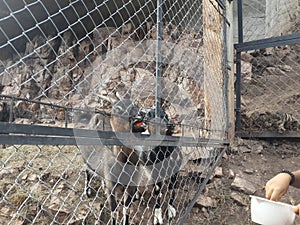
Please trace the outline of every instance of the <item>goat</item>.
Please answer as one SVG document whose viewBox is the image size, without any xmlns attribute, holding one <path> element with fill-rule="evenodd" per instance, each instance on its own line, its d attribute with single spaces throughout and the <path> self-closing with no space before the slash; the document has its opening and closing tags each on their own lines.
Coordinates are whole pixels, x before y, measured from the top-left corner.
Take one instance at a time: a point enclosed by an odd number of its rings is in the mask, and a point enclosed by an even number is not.
<svg viewBox="0 0 300 225">
<path fill-rule="evenodd" d="M 169 180 L 168 189 L 171 193 L 168 203 L 168 219 L 171 220 L 176 217 L 176 209 L 174 206 L 175 190 L 177 183 L 178 172 L 182 163 L 182 156 L 181 152 L 177 146 L 169 146 L 157 145 L 159 146 L 149 147 L 142 146 L 142 151 L 140 154 L 140 158 L 145 166 L 146 172 L 150 180 L 155 186 L 155 193 L 157 197 L 156 199 L 154 215 L 154 224 L 163 224 L 163 216 L 161 205 L 162 188 L 163 184 L 167 180 Z M 150 135 L 157 135 L 157 131 L 159 132 L 158 135 L 169 136 L 173 135 L 174 128 L 174 124 L 170 122 L 166 113 L 162 111 L 159 116 L 159 118 L 155 118 L 155 109 L 150 109 L 146 113 L 144 120 L 147 125 L 147 130 Z"/>
<path fill-rule="evenodd" d="M 82 156 L 84 161 L 87 166 L 85 191 L 88 197 L 92 194 L 89 185 L 92 173 L 101 177 L 104 184 L 105 193 L 107 197 L 109 206 L 111 211 L 111 224 L 116 225 L 117 221 L 117 211 L 116 213 L 117 205 L 116 194 L 124 192 L 123 215 L 123 225 L 129 225 L 129 207 L 133 199 L 136 192 L 137 178 L 138 171 L 136 169 L 139 162 L 139 156 L 134 152 L 134 147 L 128 146 L 116 146 L 116 145 L 109 147 L 104 145 L 96 147 L 81 147 Z M 111 130 L 118 133 L 132 132 L 134 133 L 146 131 L 142 127 L 133 125 L 142 121 L 137 117 L 139 114 L 139 110 L 130 99 L 123 99 L 119 101 L 112 101 L 113 104 L 111 112 L 110 122 Z M 102 126 L 100 115 L 95 115 L 91 120 L 89 126 L 94 129 Z"/>
<path fill-rule="evenodd" d="M 124 192 L 123 207 L 123 225 L 129 225 L 129 208 L 134 199 L 137 194 L 137 186 L 150 184 L 155 186 L 154 192 L 157 197 L 154 212 L 154 224 L 163 224 L 163 219 L 161 201 L 163 183 L 166 178 L 170 178 L 168 188 L 172 192 L 168 204 L 168 216 L 170 220 L 176 216 L 176 210 L 173 204 L 178 171 L 181 163 L 181 155 L 178 147 L 158 146 L 153 147 L 139 146 L 113 146 L 109 147 L 103 146 L 91 148 L 90 146 L 82 151 L 82 155 L 86 165 L 87 165 L 85 190 L 88 197 L 91 197 L 91 189 L 89 186 L 90 180 L 93 174 L 101 177 L 104 185 L 105 192 L 111 212 L 111 225 L 117 224 L 117 203 L 116 194 Z M 126 132 L 139 133 L 146 132 L 146 126 L 150 135 L 155 134 L 154 129 L 156 129 L 156 123 L 153 123 L 155 113 L 152 109 L 147 111 L 138 110 L 131 100 L 124 99 L 113 103 L 110 121 L 111 130 L 117 133 L 122 133 Z M 170 136 L 173 132 L 173 126 L 169 121 L 165 113 L 161 116 L 163 124 L 160 130 L 160 135 L 165 135 Z M 97 115 L 90 120 L 90 128 L 96 129 L 104 126 L 100 122 L 104 120 Z M 146 177 L 140 176 L 146 173 Z M 144 179 L 148 180 L 145 182 L 140 180 Z M 172 168 L 168 168 L 173 164 Z"/>
</svg>

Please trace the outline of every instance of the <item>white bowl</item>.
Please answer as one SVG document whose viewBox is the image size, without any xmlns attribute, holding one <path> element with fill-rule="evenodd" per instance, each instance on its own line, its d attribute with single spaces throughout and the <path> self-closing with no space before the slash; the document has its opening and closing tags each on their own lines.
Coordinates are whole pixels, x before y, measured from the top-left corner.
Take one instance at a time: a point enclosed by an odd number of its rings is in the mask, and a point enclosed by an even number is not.
<svg viewBox="0 0 300 225">
<path fill-rule="evenodd" d="M 293 210 L 294 206 L 285 203 L 272 201 L 267 199 L 255 196 L 250 196 L 251 198 L 251 218 L 253 222 L 264 225 L 292 225 L 295 219 L 295 215 L 296 215 Z"/>
</svg>

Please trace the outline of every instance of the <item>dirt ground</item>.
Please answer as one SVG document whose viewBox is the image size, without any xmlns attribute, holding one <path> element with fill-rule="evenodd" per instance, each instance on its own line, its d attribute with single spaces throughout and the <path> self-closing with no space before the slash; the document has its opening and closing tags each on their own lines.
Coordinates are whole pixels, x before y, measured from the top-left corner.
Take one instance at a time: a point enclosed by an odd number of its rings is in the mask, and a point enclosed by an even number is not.
<svg viewBox="0 0 300 225">
<path fill-rule="evenodd" d="M 13 146 L 1 150 L 1 164 L 6 166 L 0 172 L 1 183 L 0 181 L 1 198 L 7 201 L 1 201 L 0 225 L 5 225 L 14 217 L 12 224 L 21 225 L 30 224 L 19 215 L 25 215 L 29 220 L 35 218 L 35 224 L 68 224 L 94 224 L 97 213 L 101 212 L 103 224 L 108 220 L 108 210 L 101 202 L 105 202 L 102 191 L 98 192 L 94 198 L 88 200 L 83 192 L 84 178 L 84 172 L 80 155 L 76 147 L 54 147 L 38 146 L 34 147 L 22 146 Z M 184 224 L 191 225 L 255 225 L 251 222 L 250 207 L 250 195 L 264 196 L 263 186 L 269 179 L 283 169 L 294 170 L 299 169 L 300 153 L 300 142 L 250 140 L 236 139 L 235 143 L 228 149 L 216 171 L 207 185 L 204 192 L 197 201 Z M 178 208 L 181 213 L 185 208 L 185 203 L 189 202 L 189 197 L 193 196 L 195 191 L 192 185 L 197 186 L 196 182 L 181 175 L 182 184 L 177 191 L 177 197 Z M 292 204 L 300 204 L 300 190 L 291 187 L 287 194 L 281 201 Z M 247 182 L 238 187 L 234 183 L 238 176 Z M 135 202 L 135 207 L 142 209 L 150 203 L 142 201 L 141 205 Z M 295 224 L 300 224 L 300 217 L 297 216 Z M 144 211 L 144 217 L 148 213 Z"/>
<path fill-rule="evenodd" d="M 275 141 L 247 140 L 237 139 L 231 149 L 224 157 L 220 166 L 223 172 L 221 176 L 213 178 L 212 183 L 207 185 L 206 192 L 202 194 L 205 202 L 214 202 L 205 207 L 201 204 L 196 204 L 192 211 L 186 224 L 225 225 L 252 225 L 250 211 L 250 199 L 249 195 L 256 195 L 264 198 L 263 187 L 267 181 L 283 169 L 287 169 L 292 171 L 299 169 L 300 153 L 300 142 Z M 292 204 L 300 204 L 300 190 L 291 187 L 288 192 L 280 201 Z M 253 188 L 244 190 L 238 190 L 232 185 L 237 175 L 248 181 L 253 185 Z M 294 224 L 300 224 L 300 217 L 297 217 Z M 254 191 L 252 194 L 250 190 Z"/>
<path fill-rule="evenodd" d="M 107 201 L 99 179 L 93 179 L 91 185 L 93 192 L 92 198 L 87 198 L 84 191 L 85 175 L 85 167 L 81 157 L 80 150 L 74 146 L 31 146 L 27 145 L 19 146 L 15 145 L 0 149 L 0 163 L 1 167 L 0 174 L 0 225 L 12 224 L 16 225 L 39 224 L 70 224 L 75 225 L 79 224 L 94 225 L 110 224 L 110 213 Z M 200 165 L 195 162 L 189 162 L 187 166 L 180 171 L 177 180 L 178 184 L 176 189 L 174 205 L 177 209 L 177 215 L 176 220 L 179 221 L 178 217 L 183 215 L 188 205 L 194 197 L 199 188 L 200 182 L 199 172 L 190 177 L 189 169 L 193 167 L 193 172 L 200 171 Z M 146 187 L 140 190 L 142 198 L 134 202 L 130 207 L 131 213 L 131 220 L 133 224 L 147 224 L 152 222 L 153 218 L 157 195 L 155 195 L 152 187 Z M 165 213 L 170 193 L 163 186 L 162 205 Z M 117 209 L 120 215 L 122 215 L 122 207 L 120 202 Z M 171 224 L 176 224 L 174 219 Z M 119 195 L 117 199 L 123 199 Z"/>
</svg>

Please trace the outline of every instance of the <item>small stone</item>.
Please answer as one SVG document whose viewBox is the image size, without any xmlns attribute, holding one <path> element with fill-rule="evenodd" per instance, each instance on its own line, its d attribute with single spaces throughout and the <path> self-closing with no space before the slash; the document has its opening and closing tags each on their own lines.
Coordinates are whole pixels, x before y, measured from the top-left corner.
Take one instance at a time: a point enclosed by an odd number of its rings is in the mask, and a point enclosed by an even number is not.
<svg viewBox="0 0 300 225">
<path fill-rule="evenodd" d="M 247 148 L 249 147 L 244 146 L 240 146 L 239 148 L 240 152 L 244 154 L 247 153 L 251 153 L 251 149 Z"/>
<path fill-rule="evenodd" d="M 246 178 L 242 177 L 238 174 L 237 174 L 232 184 L 231 183 L 231 188 L 234 190 L 240 191 L 247 194 L 255 194 L 253 193 L 257 190 L 256 189 L 253 184 L 254 183 L 248 180 L 250 179 L 244 179 Z"/>
<path fill-rule="evenodd" d="M 255 171 L 251 169 L 247 169 L 243 171 L 244 173 L 252 175 L 250 174 L 254 174 Z"/>
<path fill-rule="evenodd" d="M 34 181 L 38 179 L 38 176 L 35 174 L 29 174 L 28 178 L 26 178 L 30 181 Z"/>
<path fill-rule="evenodd" d="M 251 63 L 245 62 L 242 61 L 241 68 L 242 75 L 243 74 L 252 74 L 252 64 Z"/>
<path fill-rule="evenodd" d="M 201 195 L 196 202 L 196 205 L 198 205 L 202 207 L 209 208 L 216 208 L 217 206 L 217 201 L 214 199 L 213 199 L 210 197 Z"/>
<path fill-rule="evenodd" d="M 1 213 L 2 211 L 3 215 L 10 215 L 12 213 L 12 209 L 7 206 L 5 206 L 1 208 Z"/>
<path fill-rule="evenodd" d="M 231 198 L 237 203 L 242 206 L 247 206 L 248 204 L 248 203 L 244 195 L 236 192 L 232 192 L 230 195 Z"/>
<path fill-rule="evenodd" d="M 11 175 L 15 175 L 19 173 L 17 172 L 19 172 L 17 168 L 9 167 L 4 167 L 4 168 L 0 170 L 0 179 L 2 179 L 6 177 Z"/>
<path fill-rule="evenodd" d="M 232 154 L 236 154 L 240 151 L 238 151 L 238 147 L 236 146 L 232 146 L 231 148 L 231 152 Z"/>
<path fill-rule="evenodd" d="M 216 167 L 215 171 L 215 175 L 214 176 L 218 178 L 224 177 L 223 176 L 223 168 L 221 167 Z"/>
<path fill-rule="evenodd" d="M 257 153 L 258 152 L 262 152 L 264 148 L 263 145 L 258 145 L 256 148 Z"/>
<path fill-rule="evenodd" d="M 229 169 L 229 178 L 232 179 L 235 177 L 235 174 L 233 170 L 231 169 Z"/>
<path fill-rule="evenodd" d="M 204 217 L 208 218 L 209 217 L 209 213 L 207 209 L 206 208 L 202 208 L 201 211 L 204 216 Z"/>
<path fill-rule="evenodd" d="M 241 59 L 245 62 L 251 63 L 250 62 L 252 61 L 253 57 L 251 54 L 247 53 L 242 53 L 241 55 Z"/>
<path fill-rule="evenodd" d="M 292 71 L 292 67 L 288 65 L 280 65 L 279 68 L 284 71 L 287 72 L 288 72 Z"/>
<path fill-rule="evenodd" d="M 227 153 L 225 152 L 223 155 L 223 159 L 227 160 L 229 157 Z"/>
<path fill-rule="evenodd" d="M 199 213 L 199 208 L 195 207 L 193 207 L 192 212 L 192 213 L 197 214 Z"/>
</svg>

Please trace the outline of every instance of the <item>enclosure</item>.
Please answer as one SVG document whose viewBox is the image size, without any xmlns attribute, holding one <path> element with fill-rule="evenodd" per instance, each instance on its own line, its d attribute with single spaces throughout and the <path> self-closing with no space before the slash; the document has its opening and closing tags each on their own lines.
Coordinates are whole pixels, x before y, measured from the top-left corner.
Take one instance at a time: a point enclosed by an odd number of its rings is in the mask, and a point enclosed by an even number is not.
<svg viewBox="0 0 300 225">
<path fill-rule="evenodd" d="M 0 96 L 1 100 L 0 121 L 0 157 L 0 222 L 7 224 L 199 224 L 188 219 L 188 215 L 212 176 L 229 144 L 229 135 L 234 128 L 232 118 L 234 101 L 235 105 L 235 127 L 237 136 L 245 138 L 290 139 L 298 141 L 300 128 L 299 117 L 299 0 L 245 0 L 233 1 L 209 0 L 196 1 L 166 0 L 121 1 L 85 0 L 60 1 L 32 0 L 0 0 Z M 148 163 L 151 155 L 161 159 L 158 163 Z M 146 124 L 149 132 L 143 131 L 135 124 Z M 116 199 L 116 208 L 112 207 L 111 199 Z M 228 17 L 232 6 L 234 19 Z M 131 153 L 124 158 L 124 148 Z M 233 55 L 236 68 L 231 67 Z M 235 53 L 231 52 L 233 38 Z"/>
<path fill-rule="evenodd" d="M 118 1 L 86 0 L 60 1 L 32 0 L 28 1 L 14 0 L 0 0 L 0 59 L 1 134 L 0 139 L 1 148 L 0 191 L 0 221 L 8 224 L 126 224 L 128 216 L 131 224 L 183 224 L 192 208 L 218 164 L 228 144 L 227 137 L 228 122 L 227 107 L 227 72 L 226 49 L 226 12 L 225 1 L 211 0 L 193 1 L 168 0 Z M 156 180 L 142 182 L 146 175 L 137 181 L 132 174 L 145 166 L 141 158 L 133 167 L 132 173 L 127 174 L 129 184 L 120 182 L 121 177 L 115 177 L 113 181 L 107 179 L 107 174 L 111 174 L 115 165 L 107 169 L 111 158 L 106 158 L 106 153 L 115 160 L 119 155 L 112 155 L 112 149 L 126 149 L 137 155 L 139 149 L 175 149 L 180 157 L 179 164 L 174 165 L 172 157 L 164 158 L 158 168 Z M 130 130 L 118 129 L 121 124 L 112 123 L 114 118 L 125 119 L 131 127 L 136 116 L 114 109 L 115 101 L 132 103 L 139 112 L 154 112 L 153 122 L 157 130 L 151 134 L 134 133 Z M 91 149 L 101 158 L 93 158 L 97 163 L 97 167 L 106 169 L 94 170 L 88 183 L 91 193 L 85 191 L 86 168 L 90 164 L 81 156 Z M 139 198 L 122 203 L 132 186 L 137 187 Z M 111 192 L 107 195 L 105 190 L 112 182 L 123 190 L 115 195 Z M 171 127 L 172 134 L 160 133 L 159 127 Z M 129 157 L 120 167 L 122 171 L 133 161 Z M 114 211 L 110 205 L 109 198 L 115 198 L 117 205 Z M 158 198 L 162 215 L 157 214 Z M 176 185 L 169 188 L 175 174 Z M 157 190 L 158 183 L 162 188 Z"/>
<path fill-rule="evenodd" d="M 299 69 L 299 45 L 300 41 L 299 24 L 299 0 L 280 1 L 280 0 L 274 2 L 249 0 L 250 1 L 238 1 L 238 44 L 235 45 L 236 55 L 236 124 L 237 134 L 242 137 L 271 138 L 287 138 L 299 140 L 300 121 L 299 112 L 299 86 L 300 82 Z"/>
</svg>

